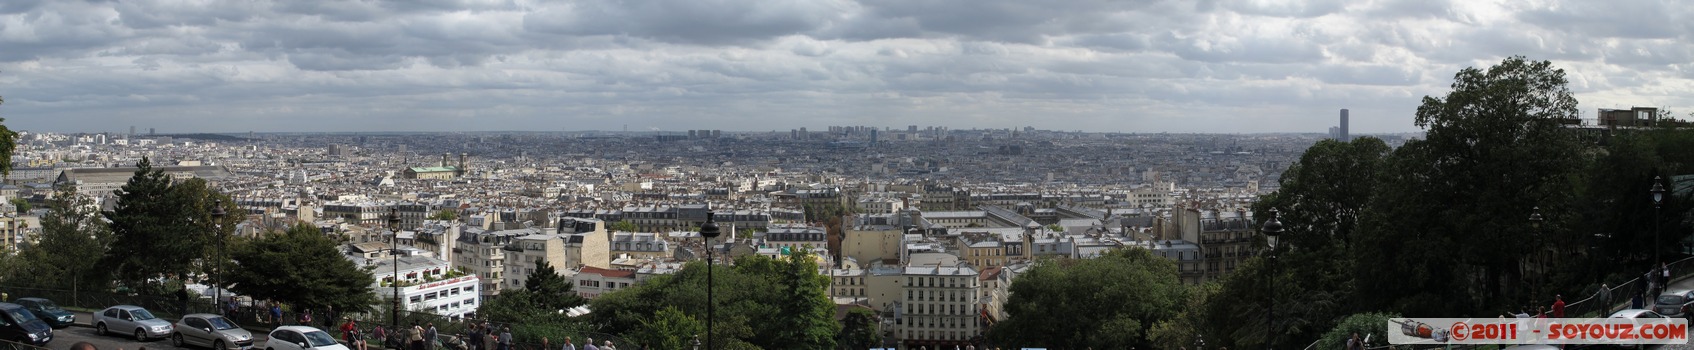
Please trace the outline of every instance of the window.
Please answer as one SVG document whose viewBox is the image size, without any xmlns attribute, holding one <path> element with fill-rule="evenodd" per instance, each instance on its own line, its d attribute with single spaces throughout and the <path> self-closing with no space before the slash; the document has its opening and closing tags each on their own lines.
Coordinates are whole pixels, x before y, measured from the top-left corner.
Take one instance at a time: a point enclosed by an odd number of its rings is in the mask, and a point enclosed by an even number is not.
<svg viewBox="0 0 1694 350">
<path fill-rule="evenodd" d="M 409 299 L 411 303 L 420 303 L 422 300 L 421 296 L 411 296 Z"/>
</svg>

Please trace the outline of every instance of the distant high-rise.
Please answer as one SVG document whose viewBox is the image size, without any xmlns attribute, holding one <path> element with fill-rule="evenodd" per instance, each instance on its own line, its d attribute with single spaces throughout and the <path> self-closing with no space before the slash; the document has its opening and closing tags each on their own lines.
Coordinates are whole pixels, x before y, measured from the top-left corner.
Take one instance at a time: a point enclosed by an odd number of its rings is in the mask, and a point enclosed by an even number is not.
<svg viewBox="0 0 1694 350">
<path fill-rule="evenodd" d="M 1346 142 L 1350 141 L 1349 128 L 1349 109 L 1340 109 L 1340 118 L 1337 139 L 1339 141 Z"/>
<path fill-rule="evenodd" d="M 129 133 L 128 136 L 132 138 L 136 135 L 136 127 L 132 125 L 129 129 Z"/>
<path fill-rule="evenodd" d="M 155 128 L 150 128 L 148 129 L 150 137 L 151 136 L 156 135 L 156 131 Z"/>
</svg>

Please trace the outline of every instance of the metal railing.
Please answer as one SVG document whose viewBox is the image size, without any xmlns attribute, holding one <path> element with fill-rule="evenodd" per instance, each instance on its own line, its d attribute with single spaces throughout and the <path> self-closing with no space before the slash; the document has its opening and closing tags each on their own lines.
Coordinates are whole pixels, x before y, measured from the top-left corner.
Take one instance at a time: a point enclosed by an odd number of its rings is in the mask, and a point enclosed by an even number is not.
<svg viewBox="0 0 1694 350">
<path fill-rule="evenodd" d="M 29 344 L 14 342 L 12 341 L 0 340 L 0 350 L 49 350 L 50 348 L 34 346 Z"/>
</svg>

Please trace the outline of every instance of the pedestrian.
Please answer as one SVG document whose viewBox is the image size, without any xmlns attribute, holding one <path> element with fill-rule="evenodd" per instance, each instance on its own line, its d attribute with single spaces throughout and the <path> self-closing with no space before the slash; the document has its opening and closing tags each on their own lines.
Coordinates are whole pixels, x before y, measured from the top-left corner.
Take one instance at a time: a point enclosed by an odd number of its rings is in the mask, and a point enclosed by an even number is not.
<svg viewBox="0 0 1694 350">
<path fill-rule="evenodd" d="M 1357 332 L 1353 332 L 1350 338 L 1348 338 L 1344 348 L 1347 350 L 1358 350 L 1362 349 L 1362 340 Z"/>
<path fill-rule="evenodd" d="M 598 347 L 593 344 L 594 340 L 590 337 L 591 338 L 586 338 L 586 340 L 582 350 L 600 350 Z"/>
<path fill-rule="evenodd" d="M 545 350 L 551 348 L 550 344 L 549 339 L 548 337 L 543 336 L 540 349 Z"/>
<path fill-rule="evenodd" d="M 1658 267 L 1654 267 L 1652 270 L 1648 271 L 1646 275 L 1642 277 L 1648 284 L 1647 293 L 1647 297 L 1654 297 L 1658 295 L 1658 283 L 1657 283 L 1659 275 L 1658 271 Z"/>
<path fill-rule="evenodd" d="M 473 350 L 482 350 L 481 333 L 482 331 L 477 323 L 473 322 L 469 322 L 469 333 L 467 336 L 467 345 Z"/>
<path fill-rule="evenodd" d="M 482 341 L 483 341 L 485 350 L 492 349 L 497 349 L 497 341 L 498 335 L 497 330 L 493 328 L 490 324 L 485 321 L 482 325 L 484 332 Z"/>
<path fill-rule="evenodd" d="M 615 350 L 615 346 L 614 346 L 612 341 L 609 340 L 605 340 L 604 343 L 601 348 L 603 350 Z"/>
<path fill-rule="evenodd" d="M 425 348 L 427 350 L 434 350 L 436 342 L 438 341 L 438 333 L 437 329 L 432 322 L 429 322 L 424 334 Z"/>
<path fill-rule="evenodd" d="M 282 322 L 282 309 L 279 303 L 272 302 L 270 313 L 271 319 L 271 323 L 280 325 L 280 322 Z"/>
<path fill-rule="evenodd" d="M 1602 311 L 1603 312 L 1599 315 L 1603 317 L 1610 315 L 1611 311 L 1610 310 L 1612 306 L 1611 295 L 1611 291 L 1608 284 L 1602 284 L 1602 286 L 1598 292 L 1597 299 L 1601 303 Z"/>
<path fill-rule="evenodd" d="M 367 350 L 367 342 L 363 334 L 356 328 L 350 333 L 349 344 L 352 346 L 352 350 Z"/>
<path fill-rule="evenodd" d="M 338 328 L 343 332 L 344 340 L 350 343 L 352 342 L 352 335 L 356 333 L 358 329 L 356 323 L 349 317 L 344 317 L 344 323 Z"/>
<path fill-rule="evenodd" d="M 378 341 L 382 342 L 383 346 L 390 347 L 398 349 L 400 346 L 393 344 L 389 344 L 386 330 L 379 324 L 375 326 L 373 331 L 373 335 Z"/>
<path fill-rule="evenodd" d="M 312 314 L 310 309 L 306 309 L 301 313 L 300 318 L 300 322 L 302 325 L 306 325 L 310 326 L 312 323 Z"/>
<path fill-rule="evenodd" d="M 1562 299 L 1562 295 L 1556 295 L 1556 301 L 1553 303 L 1552 308 L 1553 317 L 1557 318 L 1561 318 L 1565 317 L 1565 311 L 1566 303 Z"/>
<path fill-rule="evenodd" d="M 499 345 L 499 350 L 512 350 L 512 343 L 513 341 L 509 326 L 504 326 L 501 328 L 501 332 L 498 339 Z"/>
<path fill-rule="evenodd" d="M 423 328 L 414 320 L 410 330 L 407 334 L 409 338 L 410 346 L 410 350 L 425 350 L 423 334 Z"/>
<path fill-rule="evenodd" d="M 577 350 L 573 343 L 572 337 L 567 336 L 564 340 L 563 346 L 562 346 L 561 350 Z"/>
<path fill-rule="evenodd" d="M 1662 277 L 1660 285 L 1668 288 L 1671 278 L 1671 270 L 1666 263 L 1661 262 L 1661 271 Z"/>
</svg>

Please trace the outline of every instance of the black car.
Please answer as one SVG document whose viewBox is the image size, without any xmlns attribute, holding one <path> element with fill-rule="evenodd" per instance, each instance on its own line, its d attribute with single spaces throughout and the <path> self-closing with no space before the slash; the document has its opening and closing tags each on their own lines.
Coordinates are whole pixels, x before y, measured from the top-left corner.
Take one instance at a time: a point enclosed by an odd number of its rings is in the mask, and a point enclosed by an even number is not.
<svg viewBox="0 0 1694 350">
<path fill-rule="evenodd" d="M 43 346 L 53 339 L 53 330 L 48 324 L 37 318 L 29 311 L 17 304 L 11 303 L 0 303 L 0 339 L 39 346 Z"/>
<path fill-rule="evenodd" d="M 42 320 L 54 328 L 63 328 L 74 324 L 75 320 L 75 315 L 68 311 L 63 309 L 50 300 L 41 298 L 19 298 L 15 303 L 30 311 L 33 315 Z"/>
</svg>

